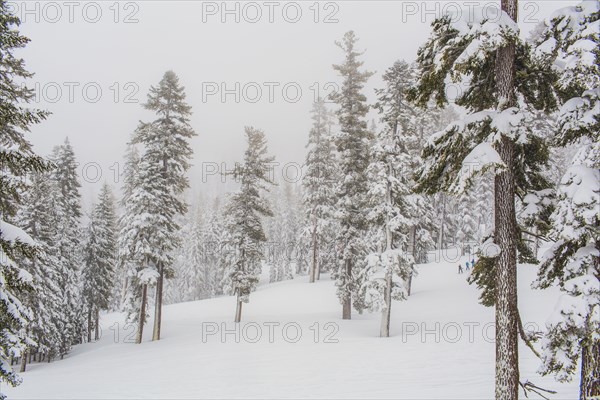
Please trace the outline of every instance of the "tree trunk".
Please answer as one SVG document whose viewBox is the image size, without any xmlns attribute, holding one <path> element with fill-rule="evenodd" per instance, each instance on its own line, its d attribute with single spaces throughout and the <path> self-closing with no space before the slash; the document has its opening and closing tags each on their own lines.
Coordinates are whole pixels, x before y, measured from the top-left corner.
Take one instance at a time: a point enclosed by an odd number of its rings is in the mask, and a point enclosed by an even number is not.
<svg viewBox="0 0 600 400">
<path fill-rule="evenodd" d="M 416 264 L 416 226 L 412 225 L 410 229 L 410 236 L 409 247 L 410 245 L 409 251 L 413 258 L 413 260 Z M 413 277 L 413 273 L 414 263 L 410 271 L 407 283 L 407 296 L 411 296 L 412 281 Z"/>
<path fill-rule="evenodd" d="M 99 308 L 96 308 L 95 313 L 95 331 L 94 340 L 97 341 L 99 340 Z"/>
<path fill-rule="evenodd" d="M 380 337 L 389 337 L 390 327 L 391 304 L 392 302 L 391 296 L 392 286 L 392 274 L 390 269 L 386 275 L 386 284 L 384 292 L 384 297 L 385 305 L 382 311 L 382 316 L 380 332 Z"/>
<path fill-rule="evenodd" d="M 510 137 L 502 136 L 496 148 L 507 169 L 495 176 L 495 224 L 494 241 L 499 247 L 500 253 L 496 260 L 496 274 L 495 278 L 496 290 L 495 297 L 496 337 L 496 400 L 518 399 L 519 379 L 518 352 L 518 322 L 517 285 L 516 244 L 517 229 L 515 207 L 514 142 Z M 495 71 L 498 90 L 498 112 L 516 104 L 514 87 L 515 67 L 515 47 L 514 43 L 497 50 Z M 517 0 L 501 0 L 501 7 L 513 20 L 517 22 Z"/>
<path fill-rule="evenodd" d="M 593 398 L 598 398 L 600 395 L 600 341 L 595 341 L 590 345 L 586 345 L 582 346 L 580 392 L 580 400 L 590 400 Z"/>
<path fill-rule="evenodd" d="M 500 253 L 496 261 L 496 358 L 496 399 L 517 399 L 519 382 L 518 357 L 518 321 L 517 298 L 516 237 L 515 199 L 514 194 L 514 172 L 512 166 L 514 154 L 514 146 L 510 139 L 503 137 L 498 147 L 499 153 L 505 164 L 509 166 L 507 171 L 503 172 L 496 176 L 495 183 L 498 194 L 495 199 L 496 216 L 495 225 L 495 243 L 500 247 Z"/>
<path fill-rule="evenodd" d="M 235 318 L 234 322 L 237 323 L 241 322 L 242 308 L 242 302 L 239 294 L 238 292 L 236 299 L 237 303 L 236 308 Z"/>
<path fill-rule="evenodd" d="M 155 314 L 152 341 L 160 340 L 161 327 L 162 311 L 163 286 L 164 278 L 164 270 L 163 265 L 161 262 L 159 265 L 159 277 L 157 281 L 156 293 L 155 310 Z"/>
<path fill-rule="evenodd" d="M 321 270 L 321 266 L 319 262 L 317 262 L 316 267 L 316 280 L 320 280 Z"/>
<path fill-rule="evenodd" d="M 123 282 L 123 286 L 121 294 L 120 303 L 119 301 L 119 306 L 120 308 L 123 304 L 127 295 L 127 290 L 129 282 L 128 279 L 129 279 L 126 275 L 125 278 Z"/>
<path fill-rule="evenodd" d="M 28 351 L 30 351 L 26 348 L 21 357 L 21 362 L 20 371 L 21 373 L 26 372 L 27 361 L 28 355 Z"/>
<path fill-rule="evenodd" d="M 441 195 L 442 199 L 442 214 L 440 230 L 439 237 L 439 250 L 442 250 L 444 245 L 444 231 L 446 215 L 446 196 L 443 192 Z"/>
<path fill-rule="evenodd" d="M 351 311 L 352 307 L 351 298 L 351 294 L 349 291 L 347 295 L 344 299 L 343 302 L 342 319 L 347 319 L 347 320 L 351 319 Z M 345 265 L 346 283 L 349 284 L 351 279 L 351 260 L 345 260 Z"/>
<path fill-rule="evenodd" d="M 92 320 L 92 313 L 91 306 L 88 305 L 87 320 L 87 339 L 88 343 L 91 342 Z"/>
<path fill-rule="evenodd" d="M 313 215 L 313 221 L 312 240 L 312 261 L 309 282 L 314 283 L 316 278 L 317 262 L 317 235 L 316 216 Z"/>
<path fill-rule="evenodd" d="M 138 332 L 136 343 L 139 344 L 142 342 L 143 334 L 144 322 L 145 322 L 147 291 L 147 284 L 143 284 L 142 289 L 142 297 L 141 302 L 139 319 Z"/>
</svg>

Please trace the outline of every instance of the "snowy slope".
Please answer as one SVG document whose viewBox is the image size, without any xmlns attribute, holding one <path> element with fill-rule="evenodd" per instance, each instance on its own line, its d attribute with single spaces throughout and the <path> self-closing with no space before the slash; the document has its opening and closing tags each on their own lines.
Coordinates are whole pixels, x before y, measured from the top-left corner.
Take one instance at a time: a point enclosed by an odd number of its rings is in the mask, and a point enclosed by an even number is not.
<svg viewBox="0 0 600 400">
<path fill-rule="evenodd" d="M 457 262 L 433 262 L 420 267 L 420 275 L 414 280 L 413 294 L 407 302 L 394 303 L 390 338 L 379 338 L 379 314 L 354 315 L 351 321 L 340 320 L 341 308 L 336 298 L 334 283 L 326 277 L 316 284 L 308 284 L 305 278 L 263 286 L 251 296 L 251 303 L 245 305 L 239 343 L 232 332 L 223 339 L 220 334 L 203 336 L 201 332 L 224 327 L 233 331 L 234 297 L 227 297 L 168 306 L 164 309 L 163 340 L 150 343 L 151 329 L 146 330 L 146 341 L 141 345 L 126 342 L 133 339 L 133 328 L 125 326 L 121 314 L 103 315 L 103 335 L 99 342 L 77 346 L 66 359 L 48 364 L 32 364 L 24 375 L 24 383 L 16 389 L 6 389 L 10 398 L 238 398 L 245 397 L 296 398 L 300 397 L 442 399 L 487 399 L 493 397 L 494 369 L 493 310 L 477 304 L 477 290 L 466 282 L 467 274 L 457 275 Z M 533 291 L 529 286 L 535 275 L 535 267 L 524 265 L 519 268 L 519 301 L 524 322 L 541 325 L 554 307 L 557 291 Z M 528 379 L 541 386 L 559 391 L 552 399 L 577 399 L 577 382 L 559 385 L 551 377 L 541 378 L 535 373 L 538 363 L 530 350 L 523 346 L 520 350 L 522 380 Z M 299 327 L 303 333 L 293 344 Z M 320 333 L 315 344 L 315 331 Z"/>
</svg>

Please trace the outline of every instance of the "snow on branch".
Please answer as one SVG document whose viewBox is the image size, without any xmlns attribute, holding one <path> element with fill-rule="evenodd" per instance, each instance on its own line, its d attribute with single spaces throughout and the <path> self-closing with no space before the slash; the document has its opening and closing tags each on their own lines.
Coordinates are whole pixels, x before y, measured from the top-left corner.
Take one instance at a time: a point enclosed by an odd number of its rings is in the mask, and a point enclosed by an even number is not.
<svg viewBox="0 0 600 400">
<path fill-rule="evenodd" d="M 450 189 L 451 192 L 462 193 L 469 187 L 470 183 L 474 177 L 490 168 L 502 168 L 506 166 L 501 160 L 500 156 L 490 143 L 484 142 L 476 146 L 465 158 L 462 163 L 463 167 L 458 177 Z"/>
<path fill-rule="evenodd" d="M 11 224 L 4 221 L 0 220 L 0 232 L 3 239 L 9 242 L 20 242 L 29 245 L 34 246 L 35 244 L 34 240 L 23 230 Z"/>
</svg>

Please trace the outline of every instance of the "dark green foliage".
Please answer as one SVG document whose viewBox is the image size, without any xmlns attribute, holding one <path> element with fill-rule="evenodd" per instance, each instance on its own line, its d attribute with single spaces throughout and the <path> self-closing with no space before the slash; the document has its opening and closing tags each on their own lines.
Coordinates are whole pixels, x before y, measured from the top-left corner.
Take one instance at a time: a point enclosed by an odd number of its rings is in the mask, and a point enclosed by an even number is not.
<svg viewBox="0 0 600 400">
<path fill-rule="evenodd" d="M 478 289 L 481 291 L 479 298 L 481 304 L 487 307 L 492 307 L 495 303 L 495 272 L 496 258 L 479 256 L 478 261 L 476 262 L 471 274 L 468 278 L 469 284 L 476 284 Z"/>
</svg>

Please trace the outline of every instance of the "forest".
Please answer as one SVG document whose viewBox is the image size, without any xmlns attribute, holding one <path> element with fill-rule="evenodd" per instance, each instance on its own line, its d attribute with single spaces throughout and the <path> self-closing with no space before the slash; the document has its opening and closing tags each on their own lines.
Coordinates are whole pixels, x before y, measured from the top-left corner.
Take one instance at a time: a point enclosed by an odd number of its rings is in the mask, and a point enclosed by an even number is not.
<svg viewBox="0 0 600 400">
<path fill-rule="evenodd" d="M 99 341 L 103 316 L 119 311 L 135 329 L 135 343 L 142 348 L 164 338 L 163 309 L 174 304 L 231 296 L 230 320 L 244 324 L 246 308 L 261 285 L 292 280 L 315 284 L 330 279 L 339 305 L 339 318 L 346 321 L 376 312 L 380 338 L 394 337 L 393 307 L 403 302 L 410 308 L 414 280 L 419 279 L 419 265 L 431 262 L 431 254 L 453 249 L 467 261 L 468 283 L 478 291 L 478 303 L 493 309 L 495 326 L 495 380 L 488 382 L 498 400 L 534 395 L 549 399 L 554 392 L 519 374 L 519 352 L 532 352 L 539 363 L 538 373 L 561 382 L 577 380 L 580 400 L 600 399 L 600 96 L 599 5 L 591 0 L 557 10 L 525 39 L 520 33 L 516 0 L 501 0 L 496 16 L 443 15 L 431 24 L 430 33 L 413 60 L 399 59 L 380 74 L 385 85 L 375 90 L 376 102 L 368 103 L 364 88 L 370 78 L 368 52 L 361 47 L 359 32 L 349 31 L 330 46 L 337 60 L 330 72 L 340 83 L 337 90 L 313 102 L 300 180 L 273 173 L 277 155 L 270 152 L 266 133 L 257 126 L 247 126 L 237 134 L 246 151 L 231 170 L 218 173 L 238 189 L 215 195 L 188 196 L 194 149 L 190 143 L 199 134 L 189 121 L 193 111 L 183 81 L 170 69 L 151 86 L 134 121 L 151 111 L 153 119 L 139 121 L 125 148 L 118 149 L 122 157 L 121 185 L 99 183 L 98 195 L 91 207 L 83 207 L 76 151 L 67 137 L 48 155 L 38 154 L 30 143 L 30 128 L 50 118 L 50 112 L 30 106 L 35 91 L 24 84 L 33 76 L 18 53 L 30 40 L 19 32 L 20 19 L 0 0 L 0 377 L 3 385 L 18 386 L 32 364 L 59 363 L 77 347 Z M 517 272 L 522 264 L 535 265 L 534 290 L 559 290 L 556 307 L 543 329 L 533 332 L 524 329 L 517 294 Z"/>
</svg>

